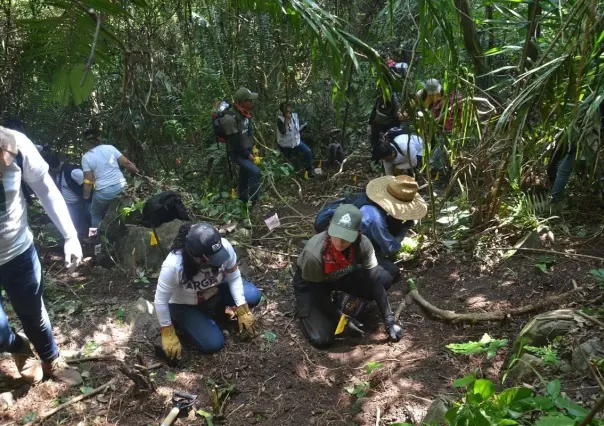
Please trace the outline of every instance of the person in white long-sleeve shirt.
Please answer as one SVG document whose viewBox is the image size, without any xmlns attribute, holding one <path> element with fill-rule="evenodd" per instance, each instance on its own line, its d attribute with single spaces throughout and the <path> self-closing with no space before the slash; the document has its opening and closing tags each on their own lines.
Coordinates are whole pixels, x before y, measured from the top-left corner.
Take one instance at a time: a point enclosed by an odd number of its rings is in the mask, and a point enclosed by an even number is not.
<svg viewBox="0 0 604 426">
<path fill-rule="evenodd" d="M 220 351 L 224 346 L 224 338 L 222 332 L 211 316 L 218 310 L 233 306 L 239 323 L 239 331 L 254 335 L 255 318 L 249 309 L 260 302 L 261 294 L 253 284 L 242 279 L 237 263 L 237 255 L 228 240 L 222 238 L 217 230 L 208 223 L 186 223 L 181 226 L 168 255 L 162 265 L 155 296 L 155 307 L 160 326 L 163 351 L 171 359 L 181 359 L 182 347 L 174 326 L 202 353 L 211 353 Z"/>
<path fill-rule="evenodd" d="M 397 136 L 390 142 L 383 142 L 374 153 L 374 159 L 383 161 L 384 170 L 386 175 L 395 176 L 403 174 L 411 174 L 416 167 L 421 167 L 424 149 L 423 144 L 423 140 L 417 135 L 409 133 L 405 133 Z"/>
<path fill-rule="evenodd" d="M 23 191 L 23 182 L 29 186 L 41 203 L 44 209 L 64 238 L 64 251 L 67 268 L 78 264 L 82 257 L 82 250 L 65 202 L 48 172 L 48 166 L 34 145 L 23 133 L 0 126 L 0 285 L 5 291 L 22 325 L 25 336 L 16 333 L 10 326 L 0 298 L 0 351 L 12 353 L 18 370 L 24 379 L 35 384 L 47 376 L 74 386 L 83 382 L 77 370 L 68 366 L 59 356 L 59 350 L 53 336 L 52 327 L 42 298 L 43 288 L 43 275 L 37 252 L 34 246 L 32 233 L 28 225 L 27 208 Z M 30 346 L 30 341 L 38 354 L 39 361 L 35 356 Z"/>
</svg>

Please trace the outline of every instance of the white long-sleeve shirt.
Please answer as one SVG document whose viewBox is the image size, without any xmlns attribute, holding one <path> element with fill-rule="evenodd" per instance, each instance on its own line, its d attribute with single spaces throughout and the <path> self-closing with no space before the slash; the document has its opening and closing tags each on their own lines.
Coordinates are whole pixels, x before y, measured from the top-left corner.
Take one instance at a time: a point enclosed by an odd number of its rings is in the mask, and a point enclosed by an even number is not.
<svg viewBox="0 0 604 426">
<path fill-rule="evenodd" d="M 237 256 L 229 241 L 223 238 L 220 241 L 231 257 L 219 268 L 211 268 L 209 265 L 199 270 L 192 280 L 187 280 L 183 272 L 183 261 L 181 252 L 171 252 L 166 258 L 162 265 L 155 295 L 155 307 L 159 322 L 161 327 L 172 325 L 169 311 L 169 303 L 176 304 L 197 305 L 199 295 L 207 300 L 218 292 L 217 286 L 226 280 L 236 305 L 240 306 L 246 303 L 243 287 L 243 283 L 239 269 L 230 273 L 226 272 L 237 266 Z"/>
<path fill-rule="evenodd" d="M 396 155 L 395 159 L 391 162 L 382 161 L 383 163 L 386 175 L 394 175 L 394 166 L 398 169 L 407 170 L 417 167 L 417 156 L 423 156 L 423 140 L 417 135 L 402 134 L 395 137 L 392 143 L 395 147 Z"/>
<path fill-rule="evenodd" d="M 27 207 L 22 188 L 22 180 L 29 185 L 42 205 L 47 214 L 65 239 L 77 236 L 66 205 L 64 199 L 48 173 L 48 164 L 44 161 L 36 147 L 26 135 L 10 129 L 2 129 L 16 140 L 16 147 L 22 158 L 22 168 L 18 165 L 16 159 L 8 166 L 0 163 L 0 266 L 7 263 L 27 250 L 33 242 L 33 236 L 28 225 Z"/>
</svg>

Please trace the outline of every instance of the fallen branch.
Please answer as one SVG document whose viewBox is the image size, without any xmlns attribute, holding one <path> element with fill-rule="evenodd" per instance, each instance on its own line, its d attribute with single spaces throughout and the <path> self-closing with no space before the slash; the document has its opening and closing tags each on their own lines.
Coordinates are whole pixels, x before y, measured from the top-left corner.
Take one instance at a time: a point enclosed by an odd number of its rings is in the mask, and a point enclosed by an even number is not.
<svg viewBox="0 0 604 426">
<path fill-rule="evenodd" d="M 593 366 L 591 363 L 591 360 L 581 346 L 578 346 L 578 348 L 584 358 L 591 376 L 595 380 L 602 391 L 604 392 L 604 383 L 600 379 Z"/>
<path fill-rule="evenodd" d="M 25 424 L 24 426 L 31 426 L 41 422 L 47 418 L 53 415 L 67 407 L 71 405 L 103 392 L 105 390 L 114 384 L 117 379 L 115 378 L 105 384 L 96 388 L 91 391 L 87 393 L 74 398 L 52 409 L 42 413 L 36 415 L 36 418 L 32 421 Z M 14 422 L 10 424 L 18 424 Z"/>
<path fill-rule="evenodd" d="M 584 313 L 579 310 L 575 310 L 575 313 L 584 318 L 603 328 L 604 328 L 604 323 L 591 316 Z"/>
<path fill-rule="evenodd" d="M 107 355 L 109 356 L 96 356 L 86 357 L 71 359 L 67 359 L 66 362 L 68 364 L 76 364 L 84 362 L 95 361 L 119 361 L 117 360 L 119 359 L 112 355 Z"/>
<path fill-rule="evenodd" d="M 549 304 L 559 301 L 576 292 L 582 290 L 582 288 L 578 288 L 567 292 L 544 299 L 534 304 L 527 305 L 523 307 L 512 309 L 505 311 L 498 311 L 479 313 L 457 313 L 453 311 L 440 309 L 436 307 L 424 299 L 419 293 L 414 283 L 409 282 L 411 289 L 410 293 L 411 297 L 423 308 L 442 319 L 453 322 L 458 321 L 467 321 L 471 322 L 484 321 L 494 321 L 503 320 L 512 316 L 525 314 L 539 309 Z"/>
<path fill-rule="evenodd" d="M 296 213 L 301 216 L 305 216 L 293 207 L 288 203 L 284 199 L 278 191 L 275 186 L 274 181 L 271 176 L 270 178 L 269 176 L 269 181 L 272 187 L 276 194 L 283 203 Z"/>
<path fill-rule="evenodd" d="M 554 255 L 558 255 L 568 257 L 578 257 L 590 259 L 599 261 L 604 262 L 604 258 L 593 256 L 574 253 L 569 253 L 550 250 L 545 249 L 527 248 L 502 247 L 501 247 L 495 248 L 487 248 L 484 250 L 497 251 L 511 251 L 509 250 L 518 251 L 529 251 Z"/>
<path fill-rule="evenodd" d="M 238 242 L 238 244 L 247 248 L 251 249 L 258 250 L 274 254 L 296 258 L 299 256 L 296 254 L 292 254 L 271 250 L 260 247 Z"/>
<path fill-rule="evenodd" d="M 580 426 L 585 426 L 589 425 L 591 421 L 595 416 L 604 406 L 604 395 L 602 395 L 585 418 L 582 421 L 579 425 Z"/>
</svg>

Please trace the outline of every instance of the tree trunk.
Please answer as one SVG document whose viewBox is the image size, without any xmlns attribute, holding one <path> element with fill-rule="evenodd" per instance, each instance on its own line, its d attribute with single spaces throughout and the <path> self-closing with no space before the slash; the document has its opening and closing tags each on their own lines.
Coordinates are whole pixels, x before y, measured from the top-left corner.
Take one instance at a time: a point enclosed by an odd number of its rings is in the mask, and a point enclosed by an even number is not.
<svg viewBox="0 0 604 426">
<path fill-rule="evenodd" d="M 483 53 L 481 45 L 479 41 L 469 5 L 467 0 L 454 0 L 463 37 L 464 46 L 474 66 L 474 71 L 477 78 L 477 84 L 481 87 L 485 86 L 483 85 L 481 76 L 487 73 L 487 68 L 483 60 Z"/>
</svg>

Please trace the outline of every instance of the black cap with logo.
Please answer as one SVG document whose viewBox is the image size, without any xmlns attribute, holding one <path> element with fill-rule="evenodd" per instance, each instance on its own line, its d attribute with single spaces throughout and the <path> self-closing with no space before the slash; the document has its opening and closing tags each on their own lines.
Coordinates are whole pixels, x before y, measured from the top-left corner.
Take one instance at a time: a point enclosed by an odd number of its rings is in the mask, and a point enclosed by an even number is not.
<svg viewBox="0 0 604 426">
<path fill-rule="evenodd" d="M 222 265 L 228 260 L 230 256 L 228 252 L 224 247 L 222 243 L 222 239 L 217 229 L 207 223 L 199 223 L 191 227 L 186 238 L 186 249 L 189 254 L 194 257 L 206 257 L 211 265 L 218 267 Z"/>
</svg>

